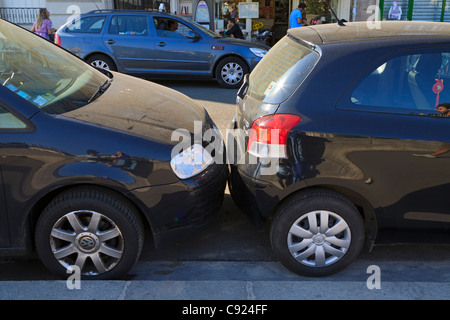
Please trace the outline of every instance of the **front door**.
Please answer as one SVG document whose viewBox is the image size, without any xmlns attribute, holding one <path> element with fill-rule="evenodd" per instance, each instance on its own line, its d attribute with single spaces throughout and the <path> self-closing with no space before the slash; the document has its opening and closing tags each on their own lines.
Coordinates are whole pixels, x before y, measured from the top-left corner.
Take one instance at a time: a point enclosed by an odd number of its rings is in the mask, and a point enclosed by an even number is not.
<svg viewBox="0 0 450 320">
<path fill-rule="evenodd" d="M 18 142 L 20 138 L 17 137 L 17 132 L 20 132 L 27 127 L 25 123 L 0 105 L 0 139 L 1 143 L 0 150 L 0 248 L 6 248 L 10 247 L 9 225 L 14 219 L 14 215 L 19 216 L 23 214 L 22 212 L 9 212 L 9 220 L 8 218 L 7 205 L 6 200 L 8 199 L 12 202 L 18 198 L 18 194 L 14 194 L 10 191 L 13 189 L 11 181 L 3 177 L 7 176 L 7 170 L 5 167 L 10 160 L 10 159 L 14 154 L 10 153 L 15 149 L 10 149 L 8 146 L 12 144 L 22 147 L 24 146 Z M 9 141 L 14 141 L 13 143 L 9 143 Z"/>
<path fill-rule="evenodd" d="M 408 52 L 397 52 L 390 58 L 383 58 L 367 76 L 351 92 L 351 97 L 346 104 L 341 102 L 340 109 L 352 109 L 361 117 L 361 121 L 366 121 L 365 128 L 383 127 L 384 136 L 376 136 L 377 130 L 364 146 L 347 154 L 346 160 L 352 164 L 356 164 L 355 175 L 360 172 L 368 190 L 378 195 L 378 209 L 383 211 L 382 219 L 390 226 L 405 227 L 450 227 L 450 173 L 447 169 L 450 165 L 450 72 L 448 66 L 450 59 L 450 50 L 446 48 L 438 49 L 424 48 Z"/>
<path fill-rule="evenodd" d="M 158 73 L 163 74 L 186 75 L 206 75 L 210 74 L 212 59 L 210 44 L 206 37 L 194 38 L 187 38 L 188 34 L 193 35 L 195 31 L 190 26 L 183 22 L 175 19 L 160 17 L 154 17 L 152 22 L 156 32 L 155 36 L 156 66 Z"/>
</svg>

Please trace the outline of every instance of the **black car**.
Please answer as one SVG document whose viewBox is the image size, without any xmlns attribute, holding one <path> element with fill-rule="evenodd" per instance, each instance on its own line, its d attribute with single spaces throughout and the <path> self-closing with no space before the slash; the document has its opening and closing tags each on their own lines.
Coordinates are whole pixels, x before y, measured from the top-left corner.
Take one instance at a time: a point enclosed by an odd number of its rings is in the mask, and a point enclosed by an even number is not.
<svg viewBox="0 0 450 320">
<path fill-rule="evenodd" d="M 97 70 L 70 53 L 30 32 L 0 19 L 0 182 L 0 253 L 7 255 L 29 254 L 35 247 L 44 264 L 52 271 L 63 278 L 75 272 L 87 279 L 121 278 L 134 266 L 141 252 L 146 228 L 151 231 L 156 246 L 179 240 L 202 228 L 215 217 L 221 205 L 228 171 L 226 166 L 217 161 L 211 144 L 192 137 L 217 129 L 205 110 L 189 98 L 175 91 L 153 83 L 118 73 Z M 216 134 L 215 144 L 221 144 L 220 135 Z"/>
<path fill-rule="evenodd" d="M 274 253 L 285 266 L 296 273 L 315 276 L 329 275 L 342 269 L 356 259 L 365 241 L 370 246 L 376 243 L 397 242 L 448 242 L 450 233 L 450 111 L 450 25 L 445 23 L 417 22 L 380 22 L 379 28 L 369 28 L 366 22 L 357 23 L 333 24 L 292 29 L 264 58 L 239 90 L 237 113 L 232 127 L 239 131 L 232 137 L 235 156 L 232 160 L 231 193 L 236 202 L 260 226 L 270 221 L 270 238 Z"/>
</svg>

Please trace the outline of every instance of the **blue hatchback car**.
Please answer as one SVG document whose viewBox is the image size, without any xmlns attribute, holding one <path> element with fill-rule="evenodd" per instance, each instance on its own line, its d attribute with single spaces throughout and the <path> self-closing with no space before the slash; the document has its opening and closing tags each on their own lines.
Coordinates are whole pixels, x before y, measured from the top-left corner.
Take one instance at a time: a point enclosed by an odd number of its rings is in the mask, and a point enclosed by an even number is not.
<svg viewBox="0 0 450 320">
<path fill-rule="evenodd" d="M 237 88 L 241 86 L 245 74 L 249 73 L 267 52 L 269 47 L 259 44 L 238 39 L 224 38 L 194 22 L 175 15 L 154 11 L 144 11 L 96 10 L 80 16 L 60 27 L 55 36 L 55 42 L 78 56 L 93 66 L 129 74 L 162 78 L 180 77 L 217 79 L 220 86 L 228 88 Z"/>
</svg>

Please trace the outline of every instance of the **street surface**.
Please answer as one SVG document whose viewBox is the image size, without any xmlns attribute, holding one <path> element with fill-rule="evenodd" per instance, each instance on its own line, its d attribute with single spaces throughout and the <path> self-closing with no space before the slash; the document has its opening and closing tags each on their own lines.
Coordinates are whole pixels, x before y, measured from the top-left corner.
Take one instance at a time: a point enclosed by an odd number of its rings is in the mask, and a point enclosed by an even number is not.
<svg viewBox="0 0 450 320">
<path fill-rule="evenodd" d="M 257 231 L 237 209 L 227 191 L 219 218 L 206 231 L 185 242 L 159 249 L 154 248 L 150 234 L 146 238 L 146 244 L 139 262 L 126 279 L 118 281 L 82 281 L 80 288 L 69 289 L 66 281 L 56 280 L 44 267 L 35 256 L 27 258 L 0 258 L 0 299 L 88 299 L 112 299 L 116 300 L 141 299 L 186 300 L 254 300 L 391 299 L 433 299 L 450 300 L 450 245 L 403 245 L 375 247 L 371 253 L 363 252 L 356 262 L 338 274 L 324 278 L 310 278 L 298 276 L 290 272 L 277 262 L 271 252 L 268 233 Z M 224 136 L 234 114 L 236 90 L 221 89 L 214 81 L 175 81 L 157 81 L 185 94 L 204 106 Z M 182 315 L 182 308 L 175 310 L 175 314 Z"/>
</svg>

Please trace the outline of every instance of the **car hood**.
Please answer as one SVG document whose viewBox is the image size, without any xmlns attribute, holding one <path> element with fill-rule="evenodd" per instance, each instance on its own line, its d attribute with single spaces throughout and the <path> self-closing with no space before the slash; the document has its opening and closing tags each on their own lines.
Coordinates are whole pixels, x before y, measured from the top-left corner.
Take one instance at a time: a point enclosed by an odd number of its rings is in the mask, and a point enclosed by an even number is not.
<svg viewBox="0 0 450 320">
<path fill-rule="evenodd" d="M 89 123 L 98 125 L 174 146 L 179 141 L 171 141 L 172 132 L 177 129 L 188 130 L 192 135 L 194 131 L 194 123 L 199 120 L 202 124 L 202 131 L 208 126 L 205 109 L 199 106 L 190 98 L 174 90 L 152 82 L 115 72 L 113 80 L 108 89 L 97 99 L 87 105 L 73 111 L 63 114 L 63 116 Z"/>
<path fill-rule="evenodd" d="M 231 45 L 235 45 L 243 47 L 254 48 L 259 48 L 267 50 L 271 49 L 270 48 L 270 47 L 265 45 L 254 42 L 239 39 L 231 38 L 221 38 L 216 42 L 226 45 L 226 44 Z"/>
</svg>

